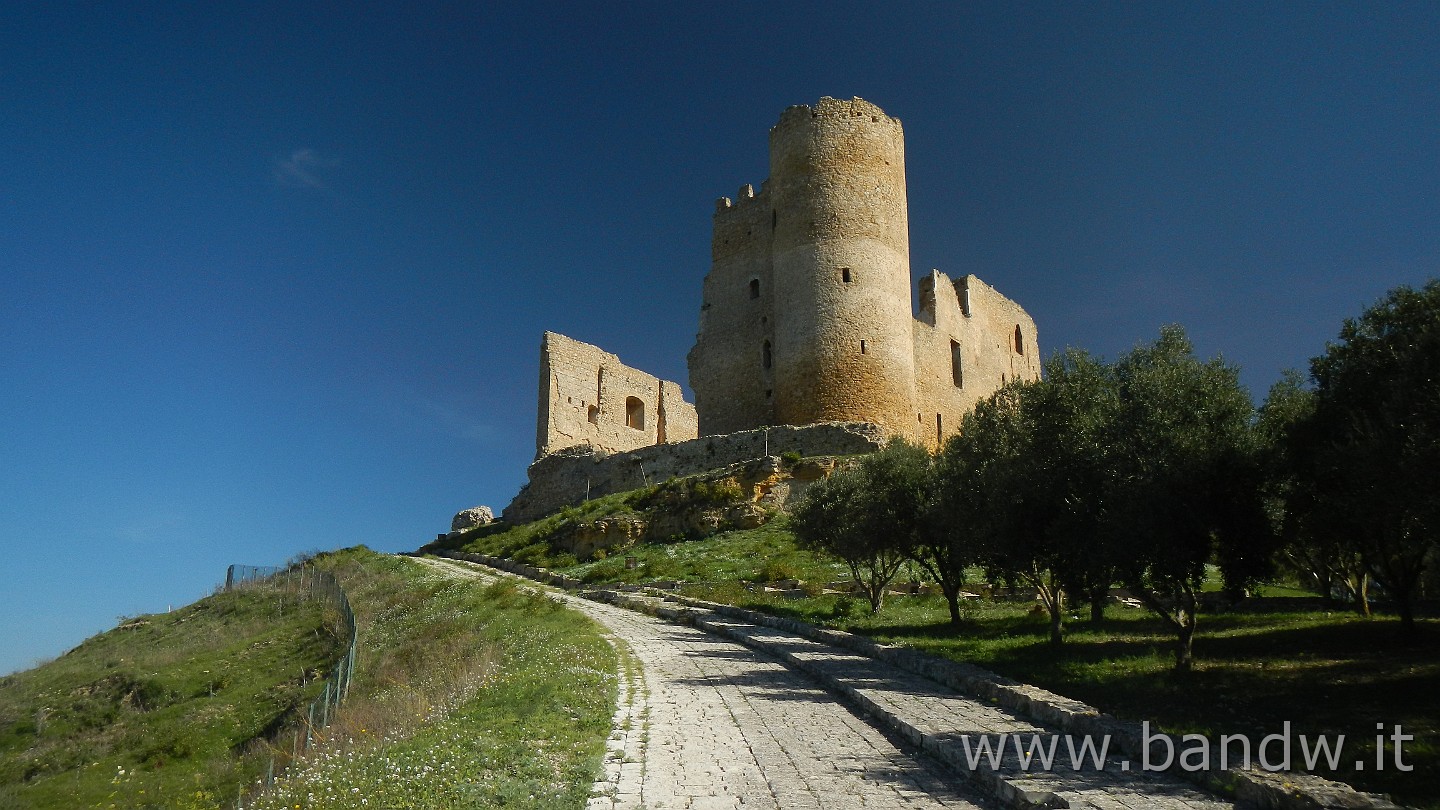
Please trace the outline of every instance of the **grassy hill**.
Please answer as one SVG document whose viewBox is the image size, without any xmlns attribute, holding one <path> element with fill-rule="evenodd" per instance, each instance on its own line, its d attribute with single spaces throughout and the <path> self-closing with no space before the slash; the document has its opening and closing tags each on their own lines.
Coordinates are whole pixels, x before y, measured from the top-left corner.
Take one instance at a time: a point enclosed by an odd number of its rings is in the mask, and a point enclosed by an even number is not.
<svg viewBox="0 0 1440 810">
<path fill-rule="evenodd" d="M 1196 670 L 1185 677 L 1173 674 L 1173 633 L 1148 611 L 1111 605 L 1101 623 L 1088 622 L 1088 608 L 1070 617 L 1067 641 L 1059 651 L 1048 645 L 1048 623 L 1029 602 L 970 600 L 962 627 L 952 627 L 941 597 L 893 595 L 881 612 L 872 615 L 863 599 L 824 590 L 824 584 L 848 578 L 845 567 L 827 556 L 799 547 L 782 514 L 759 528 L 722 531 L 704 537 L 635 543 L 581 560 L 566 550 L 566 538 L 612 516 L 643 515 L 657 488 L 611 495 L 522 526 L 490 525 L 448 540 L 462 550 L 520 559 L 597 585 L 683 580 L 680 592 L 843 629 L 967 662 L 1089 702 L 1107 712 L 1135 720 L 1150 719 L 1177 733 L 1244 734 L 1255 742 L 1291 723 L 1296 734 L 1346 735 L 1346 753 L 1337 772 L 1323 774 L 1371 791 L 1387 792 L 1411 806 L 1440 809 L 1440 620 L 1421 620 L 1419 638 L 1403 639 L 1393 616 L 1364 619 L 1345 609 L 1286 608 L 1283 600 L 1272 600 L 1265 611 L 1211 612 L 1200 617 Z M 1376 724 L 1384 723 L 1387 735 L 1396 724 L 1417 738 L 1405 744 L 1405 763 L 1414 770 L 1374 769 Z M 1280 597 L 1304 595 L 1283 583 L 1261 587 L 1262 595 Z M 804 587 L 775 591 L 761 586 L 781 579 L 803 579 Z M 1371 765 L 1362 771 L 1352 767 L 1358 759 Z"/>
<path fill-rule="evenodd" d="M 333 571 L 344 585 L 357 618 L 360 642 L 354 690 L 317 753 L 293 768 L 253 808 L 315 810 L 364 806 L 443 810 L 457 807 L 584 808 L 599 767 L 616 700 L 619 657 L 592 621 L 539 591 L 507 580 L 491 584 L 442 576 L 416 561 L 355 549 L 317 557 L 316 565 Z"/>
<path fill-rule="evenodd" d="M 341 645 L 333 613 L 320 600 L 303 600 L 261 583 L 216 594 L 174 612 L 130 618 L 47 664 L 0 680 L 0 807 L 51 808 L 102 807 L 210 807 L 226 796 L 233 802 L 238 787 L 253 780 L 265 765 L 251 746 L 286 719 L 291 709 L 312 700 L 322 668 L 337 659 Z"/>
<path fill-rule="evenodd" d="M 314 731 L 315 747 L 281 774 L 273 788 L 249 795 L 273 756 L 284 766 L 290 751 L 288 732 L 271 748 L 264 740 L 293 717 L 289 709 L 312 701 L 324 666 L 338 658 L 341 645 L 334 616 L 318 602 L 300 602 L 265 584 L 217 594 L 175 612 L 130 619 L 50 663 L 0 680 L 0 808 L 232 808 L 241 792 L 250 808 L 349 808 L 362 806 L 429 808 L 479 806 L 583 809 L 604 750 L 616 693 L 617 653 L 589 620 L 536 590 L 509 581 L 490 585 L 443 576 L 416 561 L 357 549 L 319 555 L 309 564 L 333 572 L 346 590 L 357 621 L 359 645 L 352 691 L 331 726 Z"/>
</svg>

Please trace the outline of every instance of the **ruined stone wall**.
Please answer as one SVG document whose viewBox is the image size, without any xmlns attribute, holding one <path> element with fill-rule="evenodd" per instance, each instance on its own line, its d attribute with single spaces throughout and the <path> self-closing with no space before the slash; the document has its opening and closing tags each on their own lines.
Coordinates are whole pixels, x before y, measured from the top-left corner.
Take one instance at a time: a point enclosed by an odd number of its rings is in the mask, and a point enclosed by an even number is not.
<svg viewBox="0 0 1440 810">
<path fill-rule="evenodd" d="M 548 331 L 542 337 L 537 438 L 537 457 L 579 444 L 611 451 L 623 451 L 659 443 L 683 441 L 697 437 L 698 420 L 693 406 L 684 401 L 680 386 L 622 364 L 616 356 L 591 345 Z"/>
<path fill-rule="evenodd" d="M 717 201 L 712 242 L 712 266 L 703 283 L 699 329 L 696 343 L 689 354 L 690 382 L 695 394 L 701 435 L 731 433 L 773 423 L 774 289 L 771 262 L 774 208 L 764 187 L 758 196 L 749 184 L 742 186 L 734 202 L 725 197 Z"/>
<path fill-rule="evenodd" d="M 917 390 L 916 422 L 918 439 L 933 449 L 958 430 L 963 415 L 1009 380 L 1038 380 L 1040 371 L 1037 330 L 1033 321 L 1021 307 L 971 274 L 952 281 L 946 274 L 934 270 L 919 283 L 920 313 L 914 324 L 914 343 Z"/>
<path fill-rule="evenodd" d="M 958 429 L 962 415 L 1008 380 L 1038 378 L 1039 362 L 1035 323 L 1018 305 L 971 275 L 953 281 L 939 272 L 922 279 L 919 319 L 911 311 L 903 132 L 900 122 L 866 101 L 823 98 L 816 105 L 787 108 L 770 134 L 770 175 L 758 194 L 745 185 L 734 202 L 722 197 L 715 212 L 711 270 L 705 279 L 699 333 L 688 359 L 702 435 L 780 424 L 857 420 L 879 423 L 887 432 L 935 446 Z"/>
<path fill-rule="evenodd" d="M 660 483 L 673 477 L 697 474 L 749 460 L 795 452 L 803 456 L 849 455 L 873 452 L 883 446 L 887 433 L 871 423 L 834 423 L 802 426 L 779 426 L 724 435 L 707 436 L 675 444 L 657 445 L 620 453 L 580 447 L 539 457 L 527 471 L 529 481 L 501 515 L 506 522 L 514 524 L 527 522 L 592 498 Z"/>
<path fill-rule="evenodd" d="M 706 281 L 699 336 L 690 356 L 691 383 L 701 415 L 701 430 L 745 428 L 769 423 L 800 424 L 827 421 L 865 420 L 884 426 L 892 435 L 911 435 L 915 390 L 908 266 L 908 216 L 905 199 L 903 132 L 900 123 L 867 101 L 824 98 L 815 107 L 799 106 L 788 108 L 770 134 L 770 176 L 759 195 L 749 199 L 746 188 L 735 205 L 722 200 L 716 211 L 712 270 Z"/>
<path fill-rule="evenodd" d="M 822 98 L 814 108 L 802 106 L 788 108 L 770 134 L 771 176 L 767 188 L 774 197 L 778 213 L 773 249 L 776 296 L 776 420 L 790 424 L 861 419 L 879 424 L 893 434 L 908 435 L 914 396 L 914 383 L 903 133 L 900 122 L 867 101 Z"/>
</svg>

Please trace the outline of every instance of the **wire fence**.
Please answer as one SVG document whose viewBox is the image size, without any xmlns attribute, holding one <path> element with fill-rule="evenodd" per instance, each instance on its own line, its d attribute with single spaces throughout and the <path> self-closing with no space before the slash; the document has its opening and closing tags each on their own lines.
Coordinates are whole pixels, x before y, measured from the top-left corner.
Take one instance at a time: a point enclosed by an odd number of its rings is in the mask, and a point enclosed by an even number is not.
<svg viewBox="0 0 1440 810">
<path fill-rule="evenodd" d="M 300 564 L 286 568 L 242 565 L 230 565 L 227 570 L 224 591 L 261 585 L 278 590 L 281 600 L 292 595 L 297 601 L 319 599 L 338 610 L 345 641 L 344 651 L 329 669 L 321 695 L 306 706 L 297 709 L 293 721 L 269 740 L 270 758 L 256 794 L 273 785 L 276 775 L 325 737 L 321 731 L 330 725 L 339 706 L 349 694 L 354 671 L 358 638 L 355 617 L 344 590 L 333 574 Z M 245 800 L 245 786 L 241 785 L 235 807 L 242 810 Z"/>
</svg>

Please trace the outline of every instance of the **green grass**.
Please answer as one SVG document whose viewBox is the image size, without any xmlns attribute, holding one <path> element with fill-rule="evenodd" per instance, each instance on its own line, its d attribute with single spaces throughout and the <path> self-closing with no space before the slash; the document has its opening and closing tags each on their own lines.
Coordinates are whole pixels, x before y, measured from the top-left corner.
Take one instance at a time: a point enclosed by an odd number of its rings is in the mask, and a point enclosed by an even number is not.
<svg viewBox="0 0 1440 810">
<path fill-rule="evenodd" d="M 285 720 L 291 709 L 314 698 L 322 670 L 339 657 L 338 616 L 318 599 L 298 602 L 269 585 L 259 584 L 213 595 L 174 612 L 125 619 L 119 627 L 92 638 L 53 662 L 0 680 L 0 805 L 34 808 L 121 807 L 212 807 L 227 797 L 232 803 L 239 785 L 253 780 L 263 766 L 260 754 L 244 755 L 256 741 Z"/>
<path fill-rule="evenodd" d="M 743 592 L 730 601 L 743 606 L 844 629 L 980 666 L 1088 703 L 1122 718 L 1152 721 L 1175 733 L 1202 733 L 1217 741 L 1221 734 L 1246 734 L 1254 743 L 1292 723 L 1292 735 L 1346 734 L 1346 752 L 1340 771 L 1320 773 L 1367 790 L 1390 793 L 1406 805 L 1440 809 L 1440 621 L 1421 620 L 1419 638 L 1405 640 L 1394 617 L 1364 619 L 1347 612 L 1227 613 L 1201 615 L 1194 671 L 1187 676 L 1173 673 L 1173 636 L 1147 611 L 1110 606 L 1102 624 L 1072 618 L 1062 650 L 1049 647 L 1047 617 L 1033 613 L 1027 604 L 987 602 L 969 604 L 963 627 L 951 628 L 943 600 L 934 596 L 891 596 L 885 609 L 872 615 L 863 601 L 828 595 L 796 601 Z M 1376 723 L 1400 727 L 1417 738 L 1404 746 L 1405 761 L 1414 771 L 1374 770 Z M 1354 761 L 1365 760 L 1368 770 L 1355 772 Z"/>
<path fill-rule="evenodd" d="M 646 495 L 647 489 L 609 495 L 567 508 L 534 522 L 513 526 L 500 521 L 468 530 L 457 537 L 426 548 L 462 549 L 469 552 L 503 557 L 531 564 L 549 567 L 558 567 L 577 562 L 573 557 L 561 557 L 552 550 L 551 541 L 557 534 L 578 522 L 593 520 L 602 517 L 625 514 L 638 514 L 634 503 Z"/>
<path fill-rule="evenodd" d="M 1033 613 L 1029 604 L 978 601 L 967 604 L 964 626 L 951 627 L 943 600 L 937 596 L 891 596 L 882 612 L 872 615 L 862 598 L 820 593 L 819 584 L 849 578 L 843 564 L 798 547 L 782 516 L 759 529 L 727 532 L 695 541 L 639 544 L 611 558 L 583 563 L 537 554 L 538 534 L 530 537 L 532 561 L 593 583 L 630 583 L 672 579 L 686 580 L 685 593 L 841 628 L 981 666 L 1092 704 L 1122 718 L 1153 721 L 1176 733 L 1245 734 L 1255 741 L 1291 722 L 1293 734 L 1346 734 L 1346 753 L 1339 772 L 1324 774 L 1368 790 L 1391 793 L 1403 803 L 1440 810 L 1440 748 L 1440 621 L 1422 621 L 1420 638 L 1406 642 L 1393 618 L 1363 619 L 1343 610 L 1278 613 L 1219 613 L 1202 615 L 1195 645 L 1196 668 L 1188 677 L 1173 674 L 1173 635 L 1148 611 L 1111 605 L 1102 624 L 1090 625 L 1086 607 L 1068 621 L 1066 644 L 1058 652 L 1049 646 L 1047 617 Z M 1400 727 L 1417 738 L 1404 746 L 1409 772 L 1373 770 L 1376 723 Z M 750 584 L 789 578 L 806 580 L 808 595 L 764 593 Z M 1272 597 L 1312 596 L 1282 583 L 1257 588 L 1257 595 Z M 1219 570 L 1212 570 L 1204 589 L 1220 590 Z M 1371 768 L 1356 773 L 1352 764 L 1362 758 Z"/>
<path fill-rule="evenodd" d="M 590 620 L 539 591 L 507 581 L 490 586 L 439 576 L 415 561 L 354 550 L 319 557 L 318 564 L 332 568 L 345 586 L 358 618 L 361 645 L 355 690 L 318 753 L 293 767 L 273 790 L 259 797 L 256 808 L 447 808 L 460 807 L 583 808 L 599 768 L 616 696 L 617 655 Z"/>
<path fill-rule="evenodd" d="M 1067 624 L 1066 643 L 1058 652 L 1048 644 L 1048 621 L 1027 603 L 968 602 L 963 625 L 951 627 L 943 600 L 937 596 L 891 596 L 882 612 L 872 615 L 862 598 L 820 593 L 820 584 L 849 577 L 843 564 L 797 546 L 782 516 L 758 529 L 727 532 L 699 540 L 638 544 L 608 559 L 579 562 L 548 550 L 547 538 L 567 521 L 636 509 L 636 493 L 622 493 L 523 527 L 492 527 L 471 537 L 466 550 L 515 557 L 597 584 L 686 580 L 685 593 L 852 631 L 978 665 L 1089 703 L 1122 718 L 1152 721 L 1173 732 L 1249 736 L 1255 742 L 1291 722 L 1293 735 L 1346 735 L 1341 770 L 1324 774 L 1418 807 L 1440 809 L 1440 621 L 1422 620 L 1418 639 L 1404 640 L 1393 617 L 1363 619 L 1343 610 L 1276 613 L 1227 612 L 1201 615 L 1194 672 L 1184 676 L 1173 673 L 1173 634 L 1149 611 L 1110 606 L 1102 623 L 1091 625 L 1084 607 Z M 1376 724 L 1399 726 L 1417 738 L 1405 744 L 1406 762 L 1414 771 L 1373 770 Z M 752 583 L 793 578 L 809 583 L 802 598 L 759 591 Z M 1259 587 L 1255 594 L 1270 597 L 1314 596 L 1280 582 Z M 1206 592 L 1222 589 L 1218 568 L 1207 571 Z M 1369 770 L 1354 771 L 1355 760 L 1366 760 Z"/>
<path fill-rule="evenodd" d="M 556 569 L 588 582 L 637 583 L 658 580 L 681 580 L 706 583 L 768 582 L 793 578 L 822 583 L 849 577 L 847 569 L 840 562 L 798 547 L 783 515 L 758 528 L 724 532 L 698 540 L 640 544 L 627 549 L 622 555 Z M 634 557 L 635 568 L 628 568 L 626 557 Z"/>
</svg>

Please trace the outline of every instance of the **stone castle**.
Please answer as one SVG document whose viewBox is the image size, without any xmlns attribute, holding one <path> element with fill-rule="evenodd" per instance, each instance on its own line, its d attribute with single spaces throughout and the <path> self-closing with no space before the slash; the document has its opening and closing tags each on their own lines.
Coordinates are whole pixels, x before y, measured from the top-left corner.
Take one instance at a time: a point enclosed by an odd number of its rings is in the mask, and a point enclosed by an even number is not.
<svg viewBox="0 0 1440 810">
<path fill-rule="evenodd" d="M 742 185 L 736 199 L 719 198 L 714 215 L 711 268 L 704 282 L 697 341 L 687 358 L 695 405 L 684 402 L 681 386 L 623 365 L 615 355 L 549 331 L 542 341 L 537 457 L 578 445 L 614 452 L 775 425 L 802 425 L 824 422 L 867 422 L 932 448 L 956 430 L 964 413 L 1010 379 L 1037 379 L 1040 365 L 1035 323 L 1020 306 L 971 274 L 952 279 L 937 270 L 919 279 L 919 315 L 912 314 L 903 130 L 899 122 L 868 101 L 824 98 L 815 106 L 792 106 L 770 131 L 770 177 L 759 188 Z"/>
</svg>

